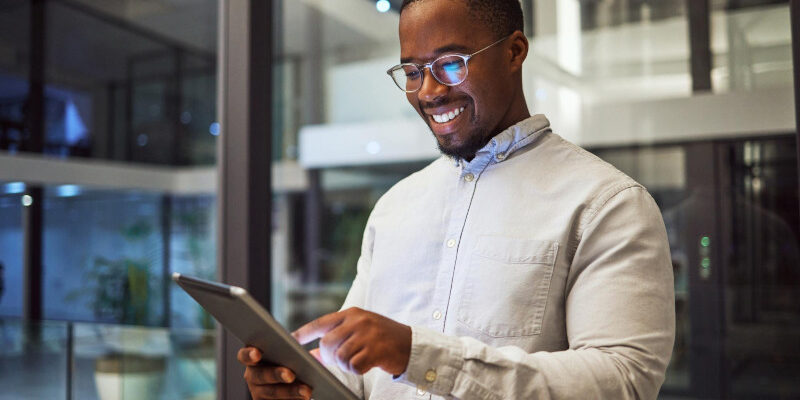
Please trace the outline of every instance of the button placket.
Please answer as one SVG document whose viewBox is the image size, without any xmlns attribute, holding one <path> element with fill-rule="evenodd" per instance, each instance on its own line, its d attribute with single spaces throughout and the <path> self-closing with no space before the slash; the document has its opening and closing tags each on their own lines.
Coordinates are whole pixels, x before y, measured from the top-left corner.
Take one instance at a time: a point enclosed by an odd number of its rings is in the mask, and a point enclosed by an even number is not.
<svg viewBox="0 0 800 400">
<path fill-rule="evenodd" d="M 438 311 L 441 315 L 431 315 L 433 319 L 430 326 L 444 333 L 446 321 L 444 317 L 450 304 L 450 297 L 451 287 L 455 284 L 454 277 L 459 246 L 460 238 L 465 225 L 470 206 L 470 202 L 477 185 L 471 184 L 476 178 L 476 174 L 470 172 L 459 176 L 460 183 L 453 188 L 454 193 L 449 197 L 457 199 L 450 212 L 450 223 L 447 227 L 445 238 L 449 238 L 444 243 L 447 247 L 444 252 L 439 270 L 436 279 L 436 290 L 431 303 L 435 306 L 434 313 Z M 465 172 L 461 169 L 461 173 Z"/>
</svg>

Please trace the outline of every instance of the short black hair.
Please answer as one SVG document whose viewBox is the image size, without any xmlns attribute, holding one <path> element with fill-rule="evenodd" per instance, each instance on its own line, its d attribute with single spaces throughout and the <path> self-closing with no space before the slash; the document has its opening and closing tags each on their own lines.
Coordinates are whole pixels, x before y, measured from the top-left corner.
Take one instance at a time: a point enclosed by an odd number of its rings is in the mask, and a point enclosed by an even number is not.
<svg viewBox="0 0 800 400">
<path fill-rule="evenodd" d="M 522 8 L 519 0 L 461 0 L 465 2 L 470 13 L 489 27 L 498 38 L 509 35 L 518 30 L 524 32 L 524 22 Z M 403 0 L 400 10 L 401 15 L 405 7 L 424 0 Z"/>
</svg>

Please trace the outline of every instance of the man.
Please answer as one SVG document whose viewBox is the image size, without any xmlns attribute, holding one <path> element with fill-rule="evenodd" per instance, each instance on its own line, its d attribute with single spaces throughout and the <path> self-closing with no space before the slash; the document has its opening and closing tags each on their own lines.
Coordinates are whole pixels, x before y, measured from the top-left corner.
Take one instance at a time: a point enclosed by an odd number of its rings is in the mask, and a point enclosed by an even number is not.
<svg viewBox="0 0 800 400">
<path fill-rule="evenodd" d="M 668 244 L 659 209 L 644 188 L 606 163 L 551 132 L 548 121 L 541 115 L 530 117 L 522 89 L 522 65 L 528 50 L 518 0 L 405 0 L 400 17 L 401 64 L 388 71 L 411 104 L 430 127 L 444 156 L 397 184 L 378 201 L 367 223 L 357 275 L 341 312 L 325 315 L 293 333 L 302 344 L 321 337 L 318 355 L 355 393 L 370 399 L 456 398 L 461 399 L 654 399 L 662 383 L 674 340 L 674 293 Z M 246 347 L 238 355 L 247 368 L 244 376 L 255 399 L 309 398 L 311 392 L 286 368 L 259 364 L 260 352 Z"/>
</svg>

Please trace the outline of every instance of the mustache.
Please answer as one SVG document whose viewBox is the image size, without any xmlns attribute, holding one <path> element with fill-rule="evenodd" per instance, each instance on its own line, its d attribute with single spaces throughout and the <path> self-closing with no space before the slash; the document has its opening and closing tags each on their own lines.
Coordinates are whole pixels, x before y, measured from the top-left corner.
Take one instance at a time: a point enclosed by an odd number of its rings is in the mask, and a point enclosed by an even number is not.
<svg viewBox="0 0 800 400">
<path fill-rule="evenodd" d="M 470 104 L 472 104 L 471 98 L 464 98 L 462 99 L 444 99 L 436 101 L 431 102 L 419 101 L 419 106 L 420 110 L 432 109 L 444 106 L 450 104 L 457 103 L 461 101 L 464 101 Z"/>
</svg>

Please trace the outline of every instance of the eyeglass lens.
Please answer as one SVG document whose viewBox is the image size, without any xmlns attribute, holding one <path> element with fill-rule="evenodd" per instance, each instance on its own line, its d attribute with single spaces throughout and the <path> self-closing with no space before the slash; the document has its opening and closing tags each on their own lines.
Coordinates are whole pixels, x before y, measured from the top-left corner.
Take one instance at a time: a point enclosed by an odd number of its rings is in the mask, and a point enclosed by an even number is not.
<svg viewBox="0 0 800 400">
<path fill-rule="evenodd" d="M 441 83 L 447 85 L 455 85 L 459 84 L 465 80 L 467 75 L 467 68 L 465 60 L 460 56 L 452 55 L 450 56 L 445 56 L 434 61 L 431 66 L 431 72 L 435 79 Z M 423 73 L 417 65 L 407 64 L 391 72 L 392 76 L 399 89 L 407 91 L 416 91 L 422 87 Z"/>
</svg>

